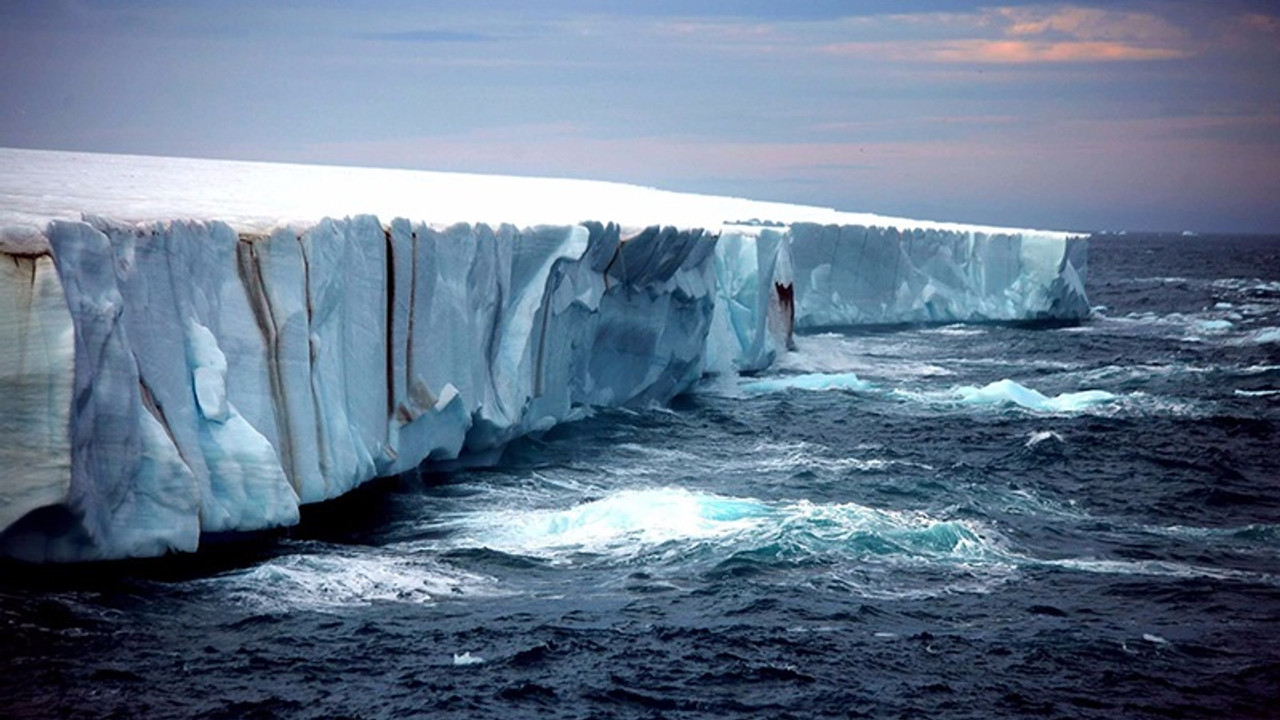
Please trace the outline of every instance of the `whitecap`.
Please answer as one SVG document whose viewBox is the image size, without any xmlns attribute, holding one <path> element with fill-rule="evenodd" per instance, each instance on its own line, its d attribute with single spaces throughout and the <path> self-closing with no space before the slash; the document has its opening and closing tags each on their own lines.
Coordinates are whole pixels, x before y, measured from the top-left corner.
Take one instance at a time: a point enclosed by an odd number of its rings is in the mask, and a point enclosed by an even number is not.
<svg viewBox="0 0 1280 720">
<path fill-rule="evenodd" d="M 1280 525 L 1272 524 L 1248 524 L 1250 525 L 1221 527 L 1214 528 L 1176 525 L 1170 526 L 1144 526 L 1142 530 L 1154 534 L 1181 539 L 1210 540 L 1215 543 L 1248 544 L 1260 544 L 1269 549 L 1275 547 L 1280 535 Z"/>
<path fill-rule="evenodd" d="M 767 378 L 744 383 L 740 388 L 749 395 L 759 395 L 791 390 L 816 391 L 841 390 L 846 391 L 863 391 L 873 388 L 871 384 L 860 379 L 854 372 L 845 373 L 815 373 Z"/>
<path fill-rule="evenodd" d="M 819 558 L 860 567 L 865 561 L 951 564 L 1004 562 L 998 535 L 974 521 L 940 518 L 922 512 L 879 509 L 852 503 L 781 502 L 720 495 L 677 488 L 624 489 L 562 510 L 505 510 L 480 513 L 455 525 L 459 533 L 449 544 L 490 548 L 506 553 L 544 559 L 553 565 L 646 563 L 651 569 L 669 564 L 687 569 L 691 563 L 719 563 L 743 553 L 765 552 L 768 558 L 779 560 L 803 560 Z"/>
<path fill-rule="evenodd" d="M 1159 576 L 1182 578 L 1202 578 L 1222 580 L 1240 580 L 1276 584 L 1277 578 L 1267 574 L 1193 565 L 1169 561 L 1152 560 L 1130 561 L 1089 558 L 1064 559 L 1039 561 L 1042 564 L 1086 572 L 1105 574 Z"/>
<path fill-rule="evenodd" d="M 1251 390 L 1237 389 L 1233 391 L 1236 396 L 1245 397 L 1267 397 L 1280 395 L 1280 389 L 1273 389 Z"/>
<path fill-rule="evenodd" d="M 399 555 L 372 554 L 364 555 L 328 552 L 324 554 L 297 554 L 274 558 L 247 570 L 199 581 L 203 585 L 224 589 L 237 601 L 266 610 L 279 611 L 294 609 L 328 610 L 369 605 L 375 602 L 428 603 L 444 598 L 484 595 L 493 593 L 493 582 L 490 578 Z"/>
<path fill-rule="evenodd" d="M 621 556 L 628 556 L 649 546 L 680 540 L 708 539 L 741 531 L 769 514 L 769 508 L 760 501 L 693 492 L 680 488 L 622 490 L 566 509 L 514 509 L 480 513 L 465 522 L 471 542 L 510 553 L 556 558 L 579 552 Z"/>
<path fill-rule="evenodd" d="M 988 329 L 980 325 L 964 324 L 952 324 L 939 327 L 931 328 L 926 328 L 922 333 L 959 337 L 967 337 L 984 335 L 988 333 Z"/>
<path fill-rule="evenodd" d="M 856 337 L 833 335 L 805 336 L 797 338 L 797 351 L 783 354 L 777 360 L 775 367 L 780 373 L 803 374 L 821 373 L 826 374 L 853 373 L 880 378 L 890 377 L 895 378 L 933 377 L 953 374 L 936 355 L 933 340 L 905 333 L 890 336 Z M 921 354 L 927 355 L 928 360 L 912 359 Z M 894 357 L 893 363 L 885 363 L 884 357 Z"/>
<path fill-rule="evenodd" d="M 1033 448 L 1047 441 L 1051 440 L 1059 444 L 1065 443 L 1064 438 L 1058 433 L 1054 431 L 1034 431 L 1028 435 L 1028 438 L 1025 443 L 1025 447 L 1029 448 Z"/>
</svg>

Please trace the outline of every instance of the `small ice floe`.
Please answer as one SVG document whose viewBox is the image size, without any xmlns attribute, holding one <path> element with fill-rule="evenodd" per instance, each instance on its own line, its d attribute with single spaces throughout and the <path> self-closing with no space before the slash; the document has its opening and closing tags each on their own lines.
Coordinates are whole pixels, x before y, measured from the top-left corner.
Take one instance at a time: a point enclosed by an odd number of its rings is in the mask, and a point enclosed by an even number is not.
<svg viewBox="0 0 1280 720">
<path fill-rule="evenodd" d="M 1144 633 L 1142 637 L 1145 641 L 1158 645 L 1169 645 L 1169 640 L 1154 634 Z"/>
<path fill-rule="evenodd" d="M 953 392 L 953 396 L 959 398 L 960 402 L 970 405 L 987 406 L 1015 405 L 1034 411 L 1057 413 L 1067 413 L 1080 412 L 1091 406 L 1115 400 L 1116 396 L 1109 392 L 1098 390 L 1090 390 L 1064 393 L 1051 397 L 1006 378 L 981 387 L 969 386 L 958 387 Z"/>
<path fill-rule="evenodd" d="M 1258 344 L 1280 343 L 1280 328 L 1267 328 L 1259 331 L 1254 337 L 1253 341 Z"/>
<path fill-rule="evenodd" d="M 484 658 L 477 656 L 473 656 L 468 650 L 462 653 L 453 655 L 453 666 L 467 666 L 481 664 L 485 662 Z"/>
<path fill-rule="evenodd" d="M 1195 327 L 1202 332 L 1212 333 L 1225 332 L 1231 330 L 1235 325 L 1230 321 L 1225 319 L 1207 319 L 1195 322 Z"/>
</svg>

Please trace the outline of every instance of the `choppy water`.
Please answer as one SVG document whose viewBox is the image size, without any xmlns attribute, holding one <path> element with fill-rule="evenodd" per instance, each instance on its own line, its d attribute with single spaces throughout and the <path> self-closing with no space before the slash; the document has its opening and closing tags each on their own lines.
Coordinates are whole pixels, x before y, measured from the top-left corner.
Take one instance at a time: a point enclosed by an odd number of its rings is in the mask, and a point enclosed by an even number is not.
<svg viewBox="0 0 1280 720">
<path fill-rule="evenodd" d="M 765 376 L 717 381 L 666 409 L 607 413 L 513 445 L 497 467 L 402 477 L 310 511 L 298 530 L 171 563 L 34 573 L 8 567 L 0 584 L 0 714 L 9 717 L 853 717 L 1277 717 L 1280 707 L 1280 239 L 1109 236 L 1091 244 L 1089 289 L 1097 316 L 1076 327 L 948 326 L 800 337 L 798 350 Z"/>
</svg>

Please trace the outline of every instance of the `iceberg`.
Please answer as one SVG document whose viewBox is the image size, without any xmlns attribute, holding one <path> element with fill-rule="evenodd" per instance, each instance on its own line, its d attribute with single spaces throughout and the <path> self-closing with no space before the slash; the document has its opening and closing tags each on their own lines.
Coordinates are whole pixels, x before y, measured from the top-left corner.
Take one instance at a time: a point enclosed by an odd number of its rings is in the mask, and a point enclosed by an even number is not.
<svg viewBox="0 0 1280 720">
<path fill-rule="evenodd" d="M 491 452 L 519 436 L 587 416 L 592 407 L 660 404 L 689 389 L 707 372 L 760 372 L 791 347 L 794 330 L 866 323 L 1085 317 L 1085 241 L 1067 234 L 912 221 L 794 205 L 685 194 L 600 182 L 0 149 L 0 468 L 0 553 L 28 561 L 81 561 L 195 551 L 204 534 L 268 529 L 298 522 L 299 506 L 336 497 L 371 479 L 412 469 L 423 462 Z"/>
</svg>

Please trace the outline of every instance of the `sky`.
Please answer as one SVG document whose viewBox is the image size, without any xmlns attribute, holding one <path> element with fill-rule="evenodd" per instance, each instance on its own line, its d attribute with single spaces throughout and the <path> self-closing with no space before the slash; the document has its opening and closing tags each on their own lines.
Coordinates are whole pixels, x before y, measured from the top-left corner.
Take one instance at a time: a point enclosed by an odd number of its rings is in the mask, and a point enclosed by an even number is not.
<svg viewBox="0 0 1280 720">
<path fill-rule="evenodd" d="M 586 178 L 928 219 L 1068 230 L 1151 230 L 1280 233 L 1280 2 L 975 3 L 929 1 L 591 0 L 225 0 L 215 3 L 160 0 L 0 0 L 0 146 Z"/>
</svg>

